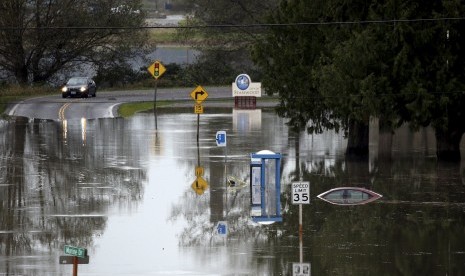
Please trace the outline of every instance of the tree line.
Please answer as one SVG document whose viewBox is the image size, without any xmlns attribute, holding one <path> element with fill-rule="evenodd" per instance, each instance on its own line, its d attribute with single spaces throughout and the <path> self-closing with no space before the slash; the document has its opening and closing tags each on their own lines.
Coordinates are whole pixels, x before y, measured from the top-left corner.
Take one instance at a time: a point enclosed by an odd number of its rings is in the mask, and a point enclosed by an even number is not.
<svg viewBox="0 0 465 276">
<path fill-rule="evenodd" d="M 92 69 L 98 72 L 125 63 L 129 57 L 133 56 L 144 47 L 144 32 L 131 29 L 139 27 L 144 25 L 144 15 L 141 11 L 141 0 L 62 0 L 58 1 L 46 0 L 6 0 L 0 2 L 0 70 L 2 79 L 18 84 L 39 83 L 47 82 L 70 71 L 87 71 Z"/>
<path fill-rule="evenodd" d="M 388 0 L 383 1 L 305 0 L 262 1 L 256 0 L 185 0 L 180 2 L 188 9 L 188 19 L 184 26 L 195 27 L 179 29 L 180 36 L 199 35 L 204 38 L 195 46 L 201 48 L 203 53 L 196 64 L 187 69 L 196 72 L 197 82 L 229 84 L 231 77 L 245 71 L 261 83 L 268 94 L 278 95 L 280 100 L 277 112 L 288 119 L 294 129 L 317 133 L 330 129 L 345 132 L 348 138 L 347 156 L 365 156 L 368 152 L 368 124 L 371 117 L 379 118 L 381 132 L 392 132 L 405 122 L 414 128 L 431 125 L 435 130 L 438 160 L 460 161 L 460 142 L 465 130 L 464 87 L 465 59 L 463 30 L 465 5 L 457 0 L 440 0 L 432 2 Z M 141 1 L 117 0 L 65 0 L 61 1 L 41 0 L 7 0 L 0 3 L 0 68 L 2 78 L 25 84 L 50 81 L 58 74 L 90 64 L 98 72 L 107 72 L 115 68 L 129 67 L 127 60 L 147 48 L 144 27 L 144 16 Z M 257 27 L 218 28 L 208 27 L 216 24 L 243 26 L 249 24 Z"/>
<path fill-rule="evenodd" d="M 464 48 L 465 37 L 462 33 L 465 23 L 463 2 L 453 0 L 442 0 L 425 3 L 418 0 L 405 2 L 396 0 L 372 1 L 319 0 L 315 1 L 295 0 L 271 1 L 216 1 L 214 6 L 208 5 L 209 1 L 205 0 L 195 10 L 195 18 L 203 24 L 257 24 L 263 28 L 243 28 L 240 36 L 231 35 L 229 30 L 218 28 L 207 28 L 200 30 L 208 35 L 221 38 L 225 42 L 220 45 L 221 51 L 234 54 L 248 52 L 254 64 L 237 63 L 238 58 L 230 57 L 236 63 L 232 70 L 238 73 L 245 68 L 260 80 L 266 92 L 271 95 L 279 95 L 280 103 L 277 111 L 280 115 L 289 119 L 289 124 L 296 130 L 306 130 L 310 133 L 318 133 L 331 129 L 344 132 L 348 138 L 347 155 L 359 157 L 368 155 L 368 127 L 370 118 L 379 118 L 380 131 L 391 133 L 406 122 L 414 129 L 430 125 L 435 129 L 438 161 L 460 161 L 460 141 L 465 131 L 464 92 L 465 55 Z M 231 51 L 239 46 L 240 51 Z M 225 50 L 225 45 L 232 45 Z"/>
<path fill-rule="evenodd" d="M 464 92 L 465 54 L 464 17 L 465 5 L 460 1 L 400 1 L 396 0 L 376 1 L 346 1 L 342 0 L 320 1 L 290 0 L 281 2 L 278 8 L 268 14 L 266 22 L 278 25 L 268 29 L 263 39 L 253 45 L 253 58 L 263 71 L 262 83 L 268 93 L 280 95 L 279 114 L 290 119 L 290 124 L 297 129 L 306 129 L 311 133 L 318 133 L 328 129 L 345 131 L 348 136 L 347 154 L 352 155 L 364 155 L 368 153 L 368 126 L 370 117 L 378 117 L 382 130 L 391 132 L 404 123 L 408 123 L 414 128 L 431 125 L 435 129 L 438 160 L 460 161 L 460 142 L 465 130 L 465 101 Z M 300 24 L 306 22 L 315 23 L 310 25 Z"/>
</svg>

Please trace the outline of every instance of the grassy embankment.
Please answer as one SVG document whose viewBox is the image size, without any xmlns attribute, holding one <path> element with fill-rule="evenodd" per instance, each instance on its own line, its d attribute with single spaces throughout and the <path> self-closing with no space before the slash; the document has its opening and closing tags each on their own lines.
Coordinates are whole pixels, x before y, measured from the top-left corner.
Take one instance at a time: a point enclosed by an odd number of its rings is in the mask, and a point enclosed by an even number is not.
<svg viewBox="0 0 465 276">
<path fill-rule="evenodd" d="M 12 103 L 21 101 L 27 98 L 50 95 L 57 93 L 56 89 L 52 88 L 48 86 L 27 86 L 9 85 L 5 85 L 0 87 L 0 115 L 3 115 L 6 110 L 7 106 Z"/>
</svg>

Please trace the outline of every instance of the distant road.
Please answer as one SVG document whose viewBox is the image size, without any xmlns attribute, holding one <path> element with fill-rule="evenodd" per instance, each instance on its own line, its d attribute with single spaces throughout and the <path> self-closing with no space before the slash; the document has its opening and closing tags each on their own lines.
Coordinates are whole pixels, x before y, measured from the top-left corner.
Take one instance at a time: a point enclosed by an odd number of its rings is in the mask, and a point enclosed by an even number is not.
<svg viewBox="0 0 465 276">
<path fill-rule="evenodd" d="M 116 91 L 106 92 L 98 91 L 96 98 L 62 98 L 61 93 L 57 91 L 57 95 L 38 97 L 25 100 L 10 107 L 6 112 L 7 115 L 14 116 L 20 116 L 29 118 L 57 120 L 86 118 L 89 119 L 118 117 L 117 108 L 121 103 L 154 101 L 154 89 L 150 90 L 138 90 Z M 194 102 L 190 94 L 195 87 L 190 88 L 157 88 L 157 102 L 170 100 L 183 101 L 187 104 L 194 106 Z M 234 102 L 230 86 L 222 87 L 215 87 L 203 86 L 204 90 L 208 92 L 208 98 L 204 101 L 206 107 L 210 99 L 225 99 L 226 106 L 234 106 Z"/>
</svg>

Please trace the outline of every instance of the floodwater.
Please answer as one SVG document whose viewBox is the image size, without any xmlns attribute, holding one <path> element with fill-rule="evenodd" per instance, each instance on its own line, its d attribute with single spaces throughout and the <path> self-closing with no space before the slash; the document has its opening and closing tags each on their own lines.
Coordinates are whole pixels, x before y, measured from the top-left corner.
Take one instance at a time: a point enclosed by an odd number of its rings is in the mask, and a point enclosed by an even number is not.
<svg viewBox="0 0 465 276">
<path fill-rule="evenodd" d="M 19 118 L 0 122 L 0 275 L 72 275 L 72 266 L 57 263 L 66 245 L 88 249 L 89 263 L 77 266 L 79 275 L 465 275 L 465 182 L 463 165 L 438 164 L 434 157 L 435 140 L 431 129 L 426 129 L 413 133 L 407 128 L 400 129 L 391 138 L 371 130 L 370 137 L 370 158 L 366 160 L 345 160 L 344 155 L 346 141 L 342 135 L 329 131 L 319 135 L 290 132 L 283 120 L 269 110 L 208 109 L 199 117 L 190 109 L 160 109 L 157 115 L 157 130 L 153 113 L 140 114 L 130 119 L 114 119 L 51 121 Z M 249 189 L 250 153 L 268 150 L 281 154 L 281 211 L 283 221 L 268 225 L 256 224 L 250 217 L 251 198 Z M 315 197 L 331 188 L 353 186 L 368 188 L 383 195 L 382 199 L 360 206 L 336 206 Z M 310 182 L 310 204 L 302 205 L 302 240 L 299 239 L 299 206 L 291 203 L 291 183 L 299 179 Z M 217 147 L 214 134 L 220 130 L 227 131 L 227 147 Z M 226 186 L 228 175 L 248 185 L 232 188 Z M 227 233 L 219 234 L 218 222 L 227 225 Z M 392 141 L 392 148 L 386 149 L 386 141 Z M 204 180 L 199 182 L 196 173 Z M 304 267 L 309 270 L 297 272 Z"/>
</svg>

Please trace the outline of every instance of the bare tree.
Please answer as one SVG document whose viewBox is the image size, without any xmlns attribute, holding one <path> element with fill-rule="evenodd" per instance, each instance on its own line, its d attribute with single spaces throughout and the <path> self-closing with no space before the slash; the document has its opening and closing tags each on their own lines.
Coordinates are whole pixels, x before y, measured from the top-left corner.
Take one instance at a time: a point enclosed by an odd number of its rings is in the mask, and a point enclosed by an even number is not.
<svg viewBox="0 0 465 276">
<path fill-rule="evenodd" d="M 0 69 L 10 75 L 20 84 L 45 82 L 62 70 L 84 63 L 101 66 L 108 62 L 112 62 L 115 57 L 121 58 L 126 57 L 143 45 L 145 32 L 140 28 L 144 23 L 144 15 L 140 8 L 140 0 L 2 0 L 0 4 Z"/>
</svg>

